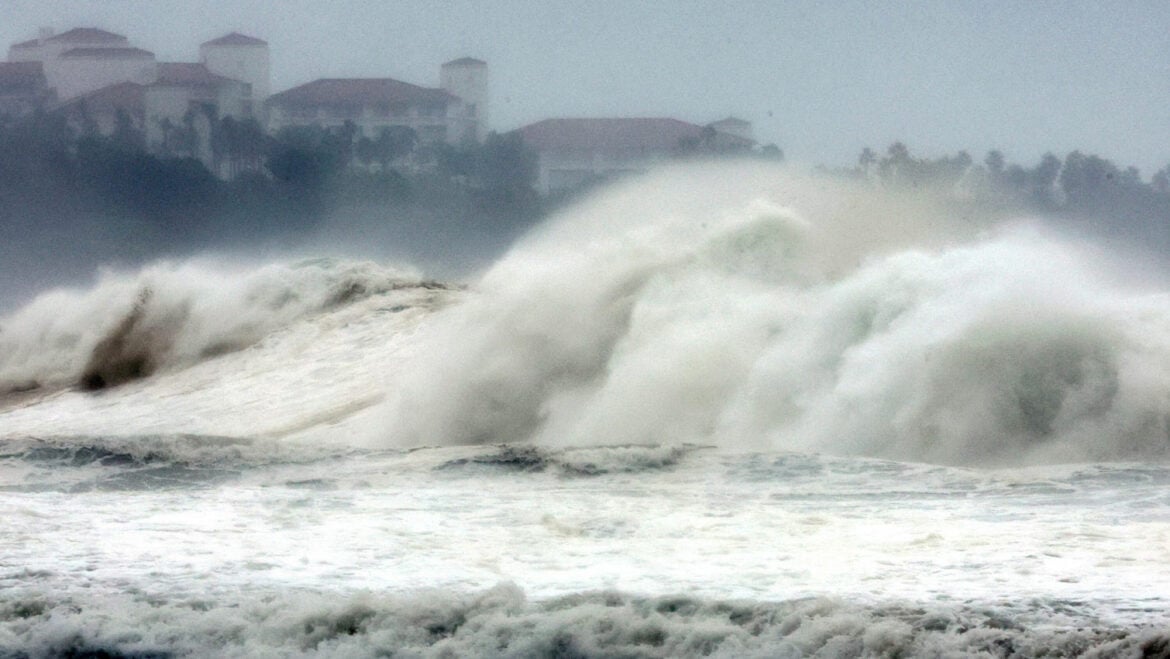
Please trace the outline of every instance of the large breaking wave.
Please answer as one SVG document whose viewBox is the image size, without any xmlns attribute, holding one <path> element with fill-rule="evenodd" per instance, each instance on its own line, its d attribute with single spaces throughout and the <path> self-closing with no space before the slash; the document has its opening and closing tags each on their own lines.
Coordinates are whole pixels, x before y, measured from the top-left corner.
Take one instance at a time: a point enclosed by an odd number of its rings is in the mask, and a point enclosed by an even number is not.
<svg viewBox="0 0 1170 659">
<path fill-rule="evenodd" d="M 517 247 L 485 275 L 468 301 L 447 311 L 430 330 L 422 357 L 405 375 L 381 435 L 400 445 L 532 441 L 548 445 L 686 442 L 734 447 L 823 451 L 958 464 L 1116 460 L 1164 458 L 1170 447 L 1170 295 L 1118 285 L 1101 258 L 1062 240 L 1038 222 L 999 222 L 919 194 L 912 197 L 757 166 L 678 169 L 619 187 L 571 210 Z"/>
<path fill-rule="evenodd" d="M 286 265 L 276 264 L 258 268 L 245 268 L 207 261 L 155 264 L 134 275 L 106 272 L 90 290 L 58 290 L 47 293 L 0 322 L 0 394 L 43 387 L 76 384 L 88 389 L 98 389 L 250 346 L 269 333 L 313 313 L 339 306 L 366 296 L 421 283 L 416 274 L 368 263 L 315 259 Z"/>
</svg>

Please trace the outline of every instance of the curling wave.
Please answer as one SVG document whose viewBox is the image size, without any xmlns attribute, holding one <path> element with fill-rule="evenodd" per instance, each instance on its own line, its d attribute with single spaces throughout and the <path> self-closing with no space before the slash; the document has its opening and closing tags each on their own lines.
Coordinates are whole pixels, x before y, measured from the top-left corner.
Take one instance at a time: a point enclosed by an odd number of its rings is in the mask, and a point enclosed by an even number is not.
<svg viewBox="0 0 1170 659">
<path fill-rule="evenodd" d="M 367 263 L 314 259 L 289 265 L 277 264 L 247 271 L 198 261 L 155 264 L 132 276 L 107 273 L 88 291 L 60 290 L 47 293 L 0 322 L 0 394 L 76 383 L 86 389 L 99 389 L 251 346 L 270 332 L 313 313 L 337 307 L 374 294 L 409 286 L 426 285 L 415 274 Z"/>
</svg>

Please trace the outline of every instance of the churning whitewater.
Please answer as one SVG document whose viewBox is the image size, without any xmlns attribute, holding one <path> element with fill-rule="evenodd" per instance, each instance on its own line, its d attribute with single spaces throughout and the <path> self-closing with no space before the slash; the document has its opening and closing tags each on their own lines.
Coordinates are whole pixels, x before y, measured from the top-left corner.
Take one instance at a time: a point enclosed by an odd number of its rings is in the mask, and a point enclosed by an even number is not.
<svg viewBox="0 0 1170 659">
<path fill-rule="evenodd" d="M 682 166 L 612 186 L 558 214 L 469 285 L 428 281 L 410 269 L 324 258 L 251 268 L 207 258 L 103 275 L 89 290 L 51 291 L 0 321 L 0 656 L 979 656 L 1156 656 L 1170 651 L 1170 488 L 1170 288 L 1125 274 L 1121 258 L 1064 238 L 1040 219 L 1002 218 L 938 195 L 905 195 L 759 164 Z"/>
</svg>

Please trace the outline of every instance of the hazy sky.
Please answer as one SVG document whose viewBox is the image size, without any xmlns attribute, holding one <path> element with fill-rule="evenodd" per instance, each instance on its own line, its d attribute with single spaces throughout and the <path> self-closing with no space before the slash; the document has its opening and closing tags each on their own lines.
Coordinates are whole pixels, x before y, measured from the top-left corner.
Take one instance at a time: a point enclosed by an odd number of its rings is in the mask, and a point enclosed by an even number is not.
<svg viewBox="0 0 1170 659">
<path fill-rule="evenodd" d="M 502 131 L 552 116 L 670 116 L 701 123 L 733 114 L 752 121 L 761 142 L 777 142 L 793 160 L 834 165 L 852 164 L 863 145 L 882 150 L 894 140 L 904 140 L 914 153 L 936 155 L 967 149 L 979 160 L 989 148 L 1001 147 L 1011 160 L 1032 165 L 1046 149 L 1062 155 L 1075 147 L 1141 167 L 1145 177 L 1170 162 L 1170 2 L 809 2 L 507 0 L 352 1 L 298 0 L 0 0 L 0 40 L 6 45 L 36 36 L 37 27 L 95 26 L 118 32 L 165 60 L 196 60 L 198 43 L 233 30 L 264 38 L 271 45 L 274 91 L 322 77 L 387 76 L 429 86 L 437 85 L 439 63 L 466 54 L 489 61 L 493 97 L 492 128 Z"/>
</svg>

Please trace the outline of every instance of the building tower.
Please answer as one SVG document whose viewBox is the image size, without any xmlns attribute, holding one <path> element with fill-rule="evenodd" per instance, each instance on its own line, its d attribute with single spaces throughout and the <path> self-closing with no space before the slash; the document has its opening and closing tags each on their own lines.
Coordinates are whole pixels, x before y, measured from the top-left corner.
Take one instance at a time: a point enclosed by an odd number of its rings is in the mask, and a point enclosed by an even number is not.
<svg viewBox="0 0 1170 659">
<path fill-rule="evenodd" d="M 268 44 L 263 40 L 233 32 L 224 36 L 201 44 L 200 49 L 200 61 L 208 70 L 218 75 L 248 83 L 251 87 L 251 114 L 262 119 L 264 104 L 270 94 L 270 64 Z"/>
<path fill-rule="evenodd" d="M 453 130 L 449 135 L 449 140 L 454 141 L 470 138 L 480 142 L 485 138 L 489 128 L 489 97 L 487 64 L 483 61 L 468 57 L 464 57 L 442 64 L 439 84 L 443 90 L 458 98 L 460 102 L 448 114 Z"/>
</svg>

